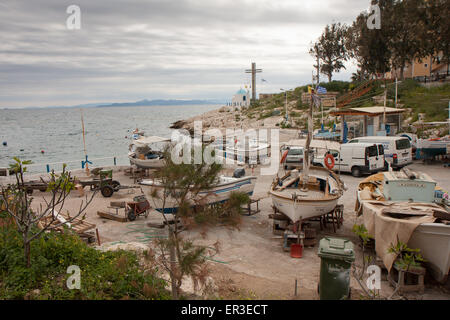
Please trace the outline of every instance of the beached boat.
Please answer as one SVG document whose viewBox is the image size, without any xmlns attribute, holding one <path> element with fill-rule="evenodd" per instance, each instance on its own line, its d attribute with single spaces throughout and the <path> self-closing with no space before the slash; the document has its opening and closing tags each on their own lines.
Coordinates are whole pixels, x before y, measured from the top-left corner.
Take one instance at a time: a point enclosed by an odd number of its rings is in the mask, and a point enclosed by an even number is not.
<svg viewBox="0 0 450 320">
<path fill-rule="evenodd" d="M 277 178 L 272 185 L 269 192 L 274 206 L 278 211 L 290 218 L 293 223 L 324 215 L 333 211 L 336 207 L 339 199 L 343 194 L 345 188 L 344 184 L 336 174 L 325 168 L 315 167 L 311 167 L 311 147 L 313 132 L 313 105 L 320 105 L 319 98 L 312 92 L 308 116 L 308 134 L 305 143 L 305 148 L 303 164 L 301 171 L 295 170 L 288 172 L 283 178 Z"/>
<path fill-rule="evenodd" d="M 448 195 L 440 188 L 436 186 L 436 182 L 427 175 L 423 173 L 403 169 L 399 172 L 389 172 L 379 173 L 366 178 L 358 186 L 356 203 L 355 208 L 358 214 L 363 216 L 364 224 L 369 232 L 375 239 L 377 255 L 384 261 L 386 267 L 389 271 L 395 259 L 392 255 L 387 254 L 387 249 L 391 243 L 396 243 L 397 239 L 405 243 L 410 247 L 420 249 L 430 272 L 437 281 L 442 282 L 447 281 L 450 265 L 450 225 L 443 218 L 450 217 L 448 207 Z"/>
<path fill-rule="evenodd" d="M 171 140 L 155 136 L 150 136 L 148 137 L 142 137 L 134 141 L 130 144 L 128 156 L 131 165 L 135 165 L 139 168 L 146 169 L 154 169 L 162 167 L 164 165 L 164 161 L 163 152 L 159 150 L 153 149 L 150 146 L 155 144 L 162 143 L 162 144 L 167 143 Z"/>
<path fill-rule="evenodd" d="M 270 156 L 270 144 L 266 142 L 256 139 L 234 138 L 233 140 L 228 142 L 225 146 L 226 157 L 245 163 L 262 163 L 264 159 Z"/>
<path fill-rule="evenodd" d="M 450 136 L 436 139 L 417 139 L 416 158 L 419 159 L 429 159 L 439 155 L 445 155 L 450 153 Z"/>
<path fill-rule="evenodd" d="M 204 190 L 199 192 L 193 201 L 193 205 L 196 203 L 201 203 L 207 205 L 224 202 L 230 199 L 231 194 L 234 192 L 241 192 L 249 195 L 249 196 L 253 195 L 255 184 L 257 178 L 253 176 L 241 176 L 234 174 L 232 177 L 228 176 L 220 176 L 216 184 L 209 190 Z M 164 193 L 164 186 L 158 180 L 143 180 L 139 183 L 142 188 L 145 195 L 152 199 L 151 203 L 157 211 L 167 214 L 175 213 L 179 206 L 176 199 L 169 197 L 165 199 L 165 204 L 161 196 L 153 197 L 155 190 L 159 196 Z M 188 195 L 188 199 L 192 197 Z"/>
<path fill-rule="evenodd" d="M 284 177 L 273 182 L 270 193 L 274 207 L 280 212 L 289 217 L 293 223 L 324 215 L 334 210 L 340 197 L 343 195 L 344 185 L 337 175 L 324 168 L 316 167 L 310 167 L 308 177 L 302 176 L 298 170 L 289 171 Z"/>
</svg>

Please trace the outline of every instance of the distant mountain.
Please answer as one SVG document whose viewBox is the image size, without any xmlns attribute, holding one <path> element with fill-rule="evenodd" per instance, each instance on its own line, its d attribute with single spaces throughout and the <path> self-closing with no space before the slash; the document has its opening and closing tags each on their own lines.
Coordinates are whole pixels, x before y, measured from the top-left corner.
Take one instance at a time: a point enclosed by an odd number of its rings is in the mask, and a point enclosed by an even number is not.
<svg viewBox="0 0 450 320">
<path fill-rule="evenodd" d="M 96 107 L 122 107 L 145 106 L 163 106 L 184 105 L 191 105 L 214 104 L 221 104 L 225 102 L 218 100 L 162 100 L 164 99 L 150 100 L 145 99 L 136 102 L 122 103 L 115 103 L 103 105 L 99 105 Z"/>
</svg>

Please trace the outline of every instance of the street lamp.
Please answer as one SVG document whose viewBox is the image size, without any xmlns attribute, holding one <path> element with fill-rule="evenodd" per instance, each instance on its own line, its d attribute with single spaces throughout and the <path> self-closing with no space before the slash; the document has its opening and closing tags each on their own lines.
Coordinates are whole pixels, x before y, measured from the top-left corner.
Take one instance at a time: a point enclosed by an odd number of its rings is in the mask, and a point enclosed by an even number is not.
<svg viewBox="0 0 450 320">
<path fill-rule="evenodd" d="M 285 106 L 286 120 L 287 123 L 288 119 L 288 114 L 287 99 L 287 92 L 291 91 L 294 89 L 285 90 L 282 88 L 280 88 L 281 91 L 285 91 Z"/>
</svg>

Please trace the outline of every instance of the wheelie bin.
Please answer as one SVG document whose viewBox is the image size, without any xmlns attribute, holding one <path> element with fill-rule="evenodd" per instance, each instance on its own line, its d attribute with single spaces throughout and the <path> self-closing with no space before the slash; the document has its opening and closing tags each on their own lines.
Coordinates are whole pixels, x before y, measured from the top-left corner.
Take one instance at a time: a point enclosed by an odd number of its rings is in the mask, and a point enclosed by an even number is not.
<svg viewBox="0 0 450 320">
<path fill-rule="evenodd" d="M 320 298 L 320 300 L 333 300 L 350 299 L 350 275 L 352 263 L 355 259 L 354 245 L 351 241 L 338 238 L 325 237 L 320 241 L 318 254 L 321 259 L 320 274 L 320 281 L 318 287 Z"/>
</svg>

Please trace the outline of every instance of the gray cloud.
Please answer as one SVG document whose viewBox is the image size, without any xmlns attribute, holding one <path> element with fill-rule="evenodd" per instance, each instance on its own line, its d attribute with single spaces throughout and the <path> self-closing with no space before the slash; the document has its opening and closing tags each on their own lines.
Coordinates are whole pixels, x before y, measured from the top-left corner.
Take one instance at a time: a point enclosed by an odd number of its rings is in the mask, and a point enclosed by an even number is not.
<svg viewBox="0 0 450 320">
<path fill-rule="evenodd" d="M 259 0 L 236 1 L 224 0 L 153 0 L 149 1 L 139 0 L 79 1 L 44 0 L 29 2 L 18 0 L 0 0 L 0 107 L 15 107 L 35 105 L 65 105 L 94 102 L 125 101 L 147 98 L 228 98 L 240 87 L 250 82 L 249 75 L 243 73 L 253 60 L 265 71 L 261 77 L 269 81 L 260 86 L 259 91 L 278 91 L 280 87 L 293 87 L 310 81 L 313 61 L 307 52 L 310 43 L 318 37 L 326 24 L 336 21 L 350 23 L 369 3 L 364 0 L 330 0 L 318 2 L 286 0 L 275 1 Z M 81 7 L 82 30 L 70 31 L 65 26 L 67 17 L 66 8 L 74 3 Z M 353 67 L 348 63 L 348 69 L 334 78 L 347 78 Z"/>
</svg>

